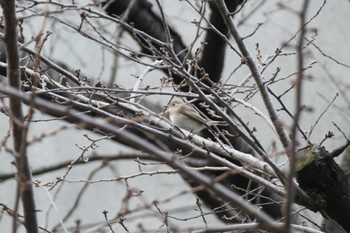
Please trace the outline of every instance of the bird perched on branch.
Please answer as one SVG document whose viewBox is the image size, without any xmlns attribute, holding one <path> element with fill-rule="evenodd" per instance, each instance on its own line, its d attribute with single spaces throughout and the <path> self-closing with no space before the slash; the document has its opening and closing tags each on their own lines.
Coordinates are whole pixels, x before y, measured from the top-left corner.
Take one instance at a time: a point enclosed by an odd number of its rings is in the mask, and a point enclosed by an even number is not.
<svg viewBox="0 0 350 233">
<path fill-rule="evenodd" d="M 167 110 L 166 110 L 169 114 L 170 121 L 176 126 L 183 129 L 188 130 L 186 131 L 198 132 L 204 129 L 205 128 L 209 128 L 210 126 L 219 125 L 227 125 L 227 123 L 226 122 L 218 121 L 207 120 L 202 117 L 194 108 L 186 104 L 179 101 L 173 101 L 167 106 Z"/>
</svg>

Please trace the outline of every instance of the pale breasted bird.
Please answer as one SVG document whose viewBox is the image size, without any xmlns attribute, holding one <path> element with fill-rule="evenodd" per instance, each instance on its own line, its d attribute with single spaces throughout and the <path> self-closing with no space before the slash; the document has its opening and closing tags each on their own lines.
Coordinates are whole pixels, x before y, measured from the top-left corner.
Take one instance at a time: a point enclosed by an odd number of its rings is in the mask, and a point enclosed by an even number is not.
<svg viewBox="0 0 350 233">
<path fill-rule="evenodd" d="M 171 120 L 172 124 L 180 128 L 193 132 L 198 132 L 204 129 L 214 125 L 227 125 L 227 123 L 222 121 L 217 121 L 207 120 L 202 117 L 194 108 L 184 103 L 177 101 L 173 101 L 167 106 L 167 110 L 166 110 L 169 114 L 170 122 Z"/>
</svg>

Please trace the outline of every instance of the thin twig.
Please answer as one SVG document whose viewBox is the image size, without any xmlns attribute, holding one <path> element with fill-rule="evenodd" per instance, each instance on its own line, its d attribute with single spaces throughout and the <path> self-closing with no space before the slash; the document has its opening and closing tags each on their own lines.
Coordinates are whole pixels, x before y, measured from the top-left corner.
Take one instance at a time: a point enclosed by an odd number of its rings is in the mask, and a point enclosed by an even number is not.
<svg viewBox="0 0 350 233">
<path fill-rule="evenodd" d="M 295 168 L 296 159 L 295 161 L 296 150 L 298 145 L 297 138 L 297 132 L 298 128 L 299 120 L 301 116 L 302 108 L 302 86 L 304 77 L 303 70 L 304 61 L 303 46 L 304 38 L 306 31 L 306 13 L 310 0 L 305 0 L 301 10 L 300 15 L 300 33 L 298 42 L 297 47 L 297 54 L 298 74 L 297 78 L 295 82 L 296 94 L 296 99 L 294 119 L 292 128 L 291 133 L 291 144 L 289 160 L 289 169 L 287 177 L 286 192 L 286 201 L 284 209 L 284 215 L 285 217 L 284 222 L 284 226 L 285 232 L 291 232 L 292 216 L 292 203 L 294 202 L 295 190 L 293 183 Z"/>
</svg>

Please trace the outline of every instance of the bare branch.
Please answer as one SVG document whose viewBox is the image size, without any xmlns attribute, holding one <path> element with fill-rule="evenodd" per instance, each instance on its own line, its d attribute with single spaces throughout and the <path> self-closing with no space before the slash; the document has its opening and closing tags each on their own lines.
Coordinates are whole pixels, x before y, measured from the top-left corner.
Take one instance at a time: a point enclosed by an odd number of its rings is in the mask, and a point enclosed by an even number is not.
<svg viewBox="0 0 350 233">
<path fill-rule="evenodd" d="M 161 150 L 157 147 L 143 139 L 107 122 L 106 120 L 93 118 L 87 115 L 83 115 L 76 111 L 66 107 L 53 104 L 41 99 L 35 98 L 30 99 L 29 97 L 17 92 L 11 88 L 0 87 L 1 92 L 8 94 L 27 101 L 31 101 L 33 105 L 42 108 L 44 108 L 50 111 L 66 115 L 81 122 L 80 126 L 83 128 L 97 128 L 106 133 L 111 133 L 117 137 L 120 142 L 126 145 L 134 147 L 149 153 L 153 154 L 173 168 L 177 169 L 199 183 L 207 186 L 212 191 L 225 200 L 234 203 L 245 211 L 254 218 L 258 220 L 264 228 L 278 232 L 280 228 L 276 226 L 274 220 L 254 206 L 244 201 L 240 196 L 221 184 L 198 172 L 187 168 L 182 162 L 177 159 L 177 155 L 166 151 Z"/>
<path fill-rule="evenodd" d="M 27 149 L 26 136 L 28 129 L 28 125 L 25 125 L 22 109 L 22 104 L 20 99 L 12 97 L 10 97 L 10 111 L 12 124 L 13 149 L 17 171 L 17 177 L 20 194 L 24 211 L 24 216 L 25 226 L 28 233 L 38 233 L 38 227 L 34 197 L 31 174 L 29 162 L 27 156 Z M 10 86 L 19 93 L 21 89 L 21 82 L 19 62 L 19 53 L 17 45 L 17 24 L 15 0 L 2 0 L 0 2 L 3 12 L 5 23 L 4 38 L 7 61 L 8 65 L 7 74 L 7 78 Z M 13 221 L 17 221 L 15 217 Z"/>
<path fill-rule="evenodd" d="M 235 40 L 242 54 L 242 62 L 246 63 L 249 68 L 256 83 L 258 87 L 266 108 L 268 111 L 271 120 L 274 125 L 279 136 L 281 142 L 286 151 L 287 154 L 289 154 L 288 149 L 289 144 L 290 146 L 290 141 L 285 129 L 282 121 L 280 120 L 276 110 L 271 100 L 267 89 L 263 81 L 259 71 L 249 51 L 243 41 L 237 29 L 230 16 L 230 13 L 227 8 L 224 0 L 216 0 L 219 9 L 231 34 Z"/>
</svg>

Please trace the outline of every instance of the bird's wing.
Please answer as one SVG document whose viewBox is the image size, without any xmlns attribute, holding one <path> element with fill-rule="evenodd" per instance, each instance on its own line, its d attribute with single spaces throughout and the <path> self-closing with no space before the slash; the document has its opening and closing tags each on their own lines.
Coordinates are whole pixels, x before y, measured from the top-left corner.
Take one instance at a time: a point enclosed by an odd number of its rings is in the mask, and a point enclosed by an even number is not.
<svg viewBox="0 0 350 233">
<path fill-rule="evenodd" d="M 194 120 L 199 122 L 199 123 L 207 125 L 207 120 L 200 116 L 200 114 L 193 108 L 187 105 L 183 105 L 182 104 L 181 109 L 184 114 L 185 115 L 193 119 Z"/>
</svg>

